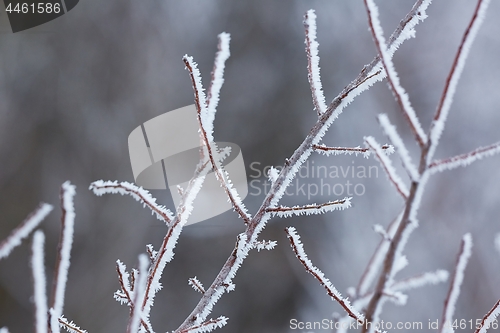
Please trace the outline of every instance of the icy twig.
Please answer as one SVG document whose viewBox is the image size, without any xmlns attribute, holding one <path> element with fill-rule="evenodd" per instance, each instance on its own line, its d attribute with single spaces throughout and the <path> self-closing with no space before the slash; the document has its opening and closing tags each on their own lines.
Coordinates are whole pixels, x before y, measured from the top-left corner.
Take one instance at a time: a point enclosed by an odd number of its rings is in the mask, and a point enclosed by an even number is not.
<svg viewBox="0 0 500 333">
<path fill-rule="evenodd" d="M 433 161 L 429 166 L 429 170 L 433 173 L 446 170 L 451 170 L 460 167 L 460 166 L 465 167 L 469 165 L 474 162 L 486 157 L 492 156 L 500 152 L 500 142 L 498 142 L 493 144 L 486 147 L 480 147 L 470 152 L 452 157 L 444 159 L 438 160 Z"/>
<path fill-rule="evenodd" d="M 217 145 L 213 140 L 213 136 L 209 129 L 213 127 L 213 120 L 215 116 L 215 109 L 212 110 L 213 114 L 208 111 L 200 73 L 198 68 L 192 57 L 186 55 L 182 58 L 186 67 L 189 72 L 191 79 L 195 97 L 195 103 L 197 110 L 198 120 L 200 127 L 200 136 L 208 153 L 208 157 L 214 169 L 214 173 L 221 184 L 234 209 L 247 225 L 250 221 L 251 217 L 248 212 L 236 190 L 233 186 L 226 171 L 223 168 L 219 160 Z M 229 53 L 229 42 L 221 43 L 220 46 L 228 49 L 219 52 L 225 52 Z"/>
<path fill-rule="evenodd" d="M 224 32 L 218 35 L 219 44 L 218 45 L 218 50 L 214 62 L 211 81 L 209 90 L 208 90 L 206 114 L 206 122 L 203 124 L 208 134 L 212 137 L 213 129 L 213 124 L 217 107 L 219 101 L 220 91 L 224 81 L 224 77 L 225 61 L 229 58 L 230 54 L 229 41 L 230 43 L 230 34 Z"/>
<path fill-rule="evenodd" d="M 460 293 L 461 283 L 462 285 L 465 270 L 471 253 L 472 243 L 472 238 L 470 234 L 465 234 L 462 240 L 459 254 L 457 258 L 455 269 L 447 296 L 445 300 L 440 332 L 445 333 L 453 333 L 452 322 L 455 309 L 456 303 Z"/>
<path fill-rule="evenodd" d="M 128 306 L 132 306 L 132 291 L 130 285 L 129 278 L 129 274 L 126 270 L 126 266 L 119 260 L 117 260 L 116 270 L 118 274 L 118 278 L 121 290 L 116 291 L 114 294 L 115 299 L 122 304 L 126 303 Z"/>
<path fill-rule="evenodd" d="M 196 325 L 192 327 L 185 330 L 180 331 L 180 333 L 203 333 L 210 332 L 217 328 L 221 328 L 227 324 L 228 318 L 224 317 L 225 316 L 221 316 L 216 319 L 211 319 L 202 323 L 203 324 Z"/>
<path fill-rule="evenodd" d="M 419 177 L 418 171 L 415 166 L 412 162 L 408 151 L 402 139 L 397 132 L 396 127 L 390 123 L 389 119 L 386 114 L 381 114 L 378 116 L 378 120 L 385 133 L 389 139 L 394 145 L 401 159 L 403 165 L 406 170 L 412 181 L 418 181 Z"/>
<path fill-rule="evenodd" d="M 86 330 L 82 329 L 78 326 L 72 321 L 68 321 L 65 317 L 62 316 L 58 318 L 59 326 L 65 329 L 70 333 L 88 333 Z"/>
<path fill-rule="evenodd" d="M 58 252 L 55 270 L 55 276 L 53 281 L 52 298 L 50 313 L 50 328 L 52 333 L 59 333 L 60 329 L 58 319 L 62 316 L 64 303 L 64 297 L 68 276 L 68 271 L 70 264 L 70 256 L 73 240 L 75 213 L 74 206 L 75 186 L 68 181 L 67 181 L 61 185 L 61 192 L 60 196 L 61 200 L 62 215 L 61 222 L 61 234 L 58 247 Z"/>
<path fill-rule="evenodd" d="M 486 333 L 487 331 L 495 320 L 500 314 L 500 300 L 498 300 L 492 308 L 483 318 L 481 322 L 480 327 L 474 332 L 477 333 Z"/>
<path fill-rule="evenodd" d="M 258 252 L 265 249 L 266 250 L 271 250 L 275 248 L 277 244 L 277 242 L 275 241 L 269 241 L 261 240 L 263 241 L 258 241 L 254 243 L 254 248 L 256 248 Z"/>
<path fill-rule="evenodd" d="M 313 9 L 307 11 L 304 18 L 305 34 L 306 36 L 305 41 L 307 58 L 308 62 L 307 67 L 309 84 L 311 89 L 313 105 L 318 115 L 319 116 L 325 112 L 327 108 L 325 97 L 322 88 L 320 73 L 318 49 L 319 44 L 316 40 L 317 25 L 316 24 L 316 15 Z"/>
<path fill-rule="evenodd" d="M 422 148 L 427 142 L 427 136 L 422 128 L 420 123 L 410 102 L 407 93 L 401 85 L 391 57 L 386 48 L 386 43 L 382 28 L 380 24 L 379 17 L 378 8 L 373 0 L 364 0 L 368 15 L 368 21 L 383 66 L 387 74 L 387 78 L 390 86 L 393 92 L 397 102 L 400 107 L 414 134 L 418 143 Z"/>
<path fill-rule="evenodd" d="M 45 203 L 41 203 L 18 227 L 16 227 L 6 239 L 0 243 L 0 259 L 6 258 L 14 248 L 21 244 L 22 239 L 26 238 L 44 219 L 52 210 L 53 206 Z"/>
<path fill-rule="evenodd" d="M 287 227 L 285 230 L 288 236 L 292 249 L 300 262 L 309 274 L 310 273 L 324 287 L 331 298 L 338 302 L 348 315 L 360 324 L 364 324 L 364 316 L 351 306 L 350 302 L 347 299 L 343 298 L 339 291 L 332 285 L 329 279 L 325 277 L 323 272 L 313 265 L 304 250 L 301 240 L 294 227 Z"/>
<path fill-rule="evenodd" d="M 429 151 L 427 155 L 427 165 L 431 161 L 438 144 L 439 140 L 444 129 L 445 124 L 454 96 L 459 79 L 461 75 L 472 44 L 483 21 L 490 1 L 488 0 L 478 0 L 473 16 L 462 38 L 460 45 L 453 62 L 448 77 L 447 77 L 444 89 L 430 128 L 429 135 L 429 141 L 427 147 Z"/>
<path fill-rule="evenodd" d="M 427 272 L 420 275 L 405 279 L 394 283 L 390 288 L 390 290 L 397 291 L 404 291 L 419 288 L 423 286 L 431 284 L 433 285 L 444 282 L 448 279 L 449 273 L 444 270 L 438 270 L 434 272 Z"/>
<path fill-rule="evenodd" d="M 196 291 L 203 294 L 204 292 L 205 294 L 205 290 L 202 283 L 198 280 L 196 276 L 193 278 L 189 278 L 188 280 L 188 284 Z"/>
<path fill-rule="evenodd" d="M 363 273 L 356 289 L 356 295 L 360 296 L 366 294 L 369 288 L 372 284 L 376 277 L 376 274 L 380 269 L 383 264 L 385 256 L 388 250 L 390 242 L 388 239 L 382 239 L 376 249 L 369 261 L 364 272 Z M 389 225 L 386 231 L 390 239 L 392 239 L 401 220 L 404 210 L 402 210 L 397 216 Z"/>
<path fill-rule="evenodd" d="M 273 208 L 268 208 L 266 211 L 271 213 L 279 217 L 289 217 L 294 215 L 299 216 L 303 215 L 320 214 L 337 210 L 343 210 L 349 208 L 351 205 L 351 197 L 347 197 L 341 200 L 336 200 L 321 204 L 312 204 L 301 206 L 295 206 L 291 207 L 281 206 Z"/>
<path fill-rule="evenodd" d="M 44 247 L 45 237 L 43 232 L 38 230 L 34 234 L 32 248 L 32 269 L 34 285 L 35 322 L 36 333 L 47 333 L 48 313 L 46 286 L 46 279 L 44 263 Z"/>
<path fill-rule="evenodd" d="M 393 168 L 391 160 L 385 155 L 379 145 L 373 137 L 366 137 L 365 142 L 369 148 L 373 150 L 377 158 L 381 164 L 388 177 L 390 181 L 395 187 L 397 191 L 404 199 L 408 199 L 408 190 L 405 185 L 401 179 L 397 174 L 394 168 Z"/>
<path fill-rule="evenodd" d="M 361 154 L 365 157 L 369 157 L 371 151 L 369 148 L 353 147 L 329 147 L 329 146 L 314 144 L 313 149 L 318 152 L 322 153 L 327 156 L 332 155 L 339 155 L 343 154 L 350 155 L 354 154 L 356 155 Z M 394 152 L 394 146 L 386 144 L 381 146 L 381 148 L 388 156 Z"/>
<path fill-rule="evenodd" d="M 307 159 L 313 150 L 312 146 L 319 143 L 332 123 L 336 120 L 345 107 L 357 96 L 377 82 L 381 81 L 385 74 L 381 67 L 379 58 L 375 57 L 371 63 L 364 67 L 360 74 L 348 85 L 341 92 L 329 105 L 326 111 L 318 119 L 316 123 L 302 143 L 287 160 L 277 179 L 272 185 L 261 206 L 248 225 L 245 232 L 246 238 L 250 245 L 254 243 L 272 215 L 266 212 L 267 208 L 276 206 L 301 166 Z M 241 243 L 240 237 L 235 248 L 210 286 L 203 295 L 194 309 L 175 332 L 181 332 L 203 321 L 211 311 L 214 305 L 220 298 L 225 289 L 224 285 L 228 279 L 232 279 L 236 273 L 248 251 L 249 247 Z M 391 57 L 403 42 L 414 36 L 415 26 L 426 18 L 425 11 L 429 4 L 429 0 L 418 0 L 410 11 L 400 23 L 389 40 L 388 47 Z"/>
<path fill-rule="evenodd" d="M 189 182 L 184 192 L 177 210 L 177 214 L 173 220 L 169 229 L 155 257 L 155 259 L 148 273 L 144 300 L 142 306 L 142 319 L 148 321 L 151 308 L 153 304 L 155 295 L 162 287 L 160 281 L 161 276 L 167 263 L 173 259 L 174 255 L 174 249 L 184 226 L 193 209 L 193 202 L 201 187 L 210 168 L 208 163 L 200 161 L 197 169 L 194 175 Z"/>
<path fill-rule="evenodd" d="M 148 207 L 157 218 L 170 226 L 174 217 L 171 211 L 164 206 L 156 204 L 156 198 L 153 198 L 149 192 L 143 188 L 127 182 L 107 181 L 99 180 L 91 183 L 89 189 L 93 191 L 95 195 L 112 194 L 118 193 L 122 195 L 130 195 L 136 200 L 143 204 L 144 207 Z"/>
<path fill-rule="evenodd" d="M 141 323 L 142 310 L 142 306 L 141 306 L 145 299 L 145 289 L 146 285 L 149 262 L 148 256 L 145 254 L 141 254 L 139 257 L 139 274 L 138 278 L 134 287 L 134 300 L 130 318 L 129 323 L 127 329 L 127 333 L 134 333 L 138 332 L 139 326 Z"/>
</svg>

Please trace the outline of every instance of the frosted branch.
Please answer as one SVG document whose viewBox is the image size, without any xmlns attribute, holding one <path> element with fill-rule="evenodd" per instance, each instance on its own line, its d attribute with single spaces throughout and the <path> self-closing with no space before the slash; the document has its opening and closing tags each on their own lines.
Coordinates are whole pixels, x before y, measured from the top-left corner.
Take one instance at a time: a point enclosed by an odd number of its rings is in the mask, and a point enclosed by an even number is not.
<svg viewBox="0 0 500 333">
<path fill-rule="evenodd" d="M 48 313 L 46 286 L 46 277 L 44 263 L 44 247 L 45 237 L 43 232 L 38 230 L 34 234 L 32 248 L 32 270 L 34 285 L 35 322 L 36 333 L 47 333 Z"/>
<path fill-rule="evenodd" d="M 373 0 L 364 0 L 368 15 L 368 20 L 382 64 L 387 74 L 387 78 L 390 86 L 393 92 L 397 102 L 400 107 L 414 134 L 418 143 L 422 148 L 427 142 L 427 136 L 423 130 L 414 110 L 410 103 L 408 95 L 401 85 L 391 57 L 386 48 L 386 43 L 380 23 L 379 18 L 378 8 Z"/>
<path fill-rule="evenodd" d="M 265 249 L 266 250 L 271 250 L 275 248 L 277 244 L 277 242 L 275 241 L 267 241 L 261 240 L 263 241 L 258 241 L 254 244 L 254 248 L 256 248 L 258 252 Z"/>
<path fill-rule="evenodd" d="M 500 151 L 500 142 L 498 142 L 486 147 L 480 147 L 468 153 L 463 154 L 459 155 L 449 158 L 438 160 L 433 161 L 429 166 L 429 170 L 433 173 L 446 170 L 451 170 L 460 167 L 465 167 L 485 157 L 489 157 L 498 154 Z"/>
<path fill-rule="evenodd" d="M 431 161 L 440 139 L 454 96 L 459 79 L 461 75 L 472 44 L 484 19 L 490 0 L 478 0 L 473 16 L 463 36 L 449 74 L 446 80 L 445 86 L 438 106 L 431 125 L 429 133 L 429 141 L 428 148 L 429 152 L 427 156 L 427 164 Z"/>
<path fill-rule="evenodd" d="M 175 332 L 182 332 L 205 320 L 215 304 L 226 289 L 224 285 L 234 277 L 245 257 L 250 247 L 244 244 L 252 244 L 257 240 L 260 233 L 265 227 L 271 216 L 266 210 L 270 207 L 276 207 L 286 190 L 304 162 L 308 159 L 313 150 L 312 146 L 319 143 L 332 123 L 336 120 L 345 107 L 357 96 L 377 82 L 383 79 L 384 74 L 377 56 L 371 63 L 364 67 L 360 74 L 347 86 L 342 91 L 329 105 L 326 111 L 320 116 L 308 135 L 294 152 L 291 157 L 287 159 L 278 177 L 271 187 L 258 211 L 252 218 L 245 231 L 245 240 L 243 244 L 240 235 L 233 251 L 210 286 L 203 295 L 196 306 Z M 400 23 L 389 40 L 388 53 L 392 56 L 399 46 L 405 41 L 414 36 L 415 26 L 426 18 L 425 12 L 431 0 L 418 0 L 410 11 Z"/>
<path fill-rule="evenodd" d="M 139 257 L 139 274 L 138 278 L 134 287 L 134 301 L 128 326 L 127 333 L 136 333 L 138 330 L 141 322 L 142 310 L 142 305 L 145 299 L 145 291 L 146 287 L 147 277 L 149 262 L 148 256 L 142 253 Z M 148 323 L 147 319 L 145 323 Z"/>
<path fill-rule="evenodd" d="M 180 331 L 180 333 L 203 333 L 210 332 L 216 329 L 217 328 L 221 328 L 227 324 L 228 318 L 224 317 L 225 316 L 221 316 L 216 319 L 211 319 L 199 325 L 196 325 L 188 329 Z"/>
<path fill-rule="evenodd" d="M 474 332 L 477 333 L 486 333 L 487 331 L 491 326 L 495 320 L 500 314 L 500 300 L 498 300 L 492 308 L 483 318 L 481 322 L 480 327 Z"/>
<path fill-rule="evenodd" d="M 348 315 L 360 324 L 364 324 L 364 318 L 362 314 L 357 312 L 357 310 L 353 308 L 348 300 L 342 297 L 340 293 L 331 283 L 328 278 L 325 277 L 323 272 L 313 265 L 305 253 L 302 242 L 300 240 L 300 236 L 296 233 L 296 229 L 293 227 L 287 227 L 285 230 L 291 244 L 292 249 L 300 262 L 309 274 L 310 273 L 324 287 L 331 298 L 338 302 Z"/>
<path fill-rule="evenodd" d="M 356 295 L 363 295 L 367 293 L 369 288 L 372 284 L 376 277 L 377 273 L 383 265 L 384 259 L 388 250 L 390 242 L 394 235 L 403 215 L 404 210 L 403 209 L 393 221 L 392 221 L 387 229 L 387 233 L 390 239 L 382 239 L 377 247 L 360 279 L 359 283 L 356 289 Z"/>
<path fill-rule="evenodd" d="M 306 14 L 304 18 L 305 34 L 306 36 L 305 41 L 308 64 L 307 66 L 309 83 L 312 95 L 313 104 L 316 111 L 319 116 L 326 111 L 327 107 L 321 81 L 320 74 L 318 48 L 319 44 L 316 40 L 317 25 L 316 24 L 316 16 L 315 11 L 311 9 Z"/>
<path fill-rule="evenodd" d="M 38 226 L 53 209 L 52 205 L 41 203 L 18 227 L 14 229 L 11 233 L 5 240 L 0 243 L 0 259 L 8 257 L 12 250 L 16 247 L 21 244 L 22 239 L 28 237 L 31 232 Z"/>
<path fill-rule="evenodd" d="M 142 306 L 142 319 L 148 321 L 151 308 L 153 304 L 155 295 L 162 287 L 160 281 L 161 276 L 167 263 L 173 259 L 174 255 L 174 249 L 184 226 L 193 209 L 193 202 L 201 187 L 210 168 L 208 164 L 200 162 L 194 175 L 189 182 L 181 198 L 180 203 L 176 210 L 177 214 L 172 223 L 162 243 L 148 274 L 144 300 Z"/>
<path fill-rule="evenodd" d="M 390 181 L 395 187 L 398 193 L 406 200 L 409 194 L 408 190 L 405 185 L 401 179 L 397 174 L 394 168 L 393 168 L 391 160 L 385 155 L 379 145 L 373 137 L 366 137 L 365 140 L 366 145 L 372 150 L 374 151 L 375 155 L 381 164 L 388 177 Z"/>
<path fill-rule="evenodd" d="M 236 190 L 233 186 L 226 171 L 223 168 L 219 160 L 217 145 L 213 140 L 213 136 L 206 128 L 210 129 L 213 124 L 213 119 L 215 116 L 215 108 L 213 111 L 213 116 L 204 116 L 208 113 L 207 109 L 205 96 L 200 73 L 198 68 L 192 57 L 186 55 L 182 58 L 186 67 L 189 72 L 191 79 L 195 97 L 195 103 L 197 110 L 198 120 L 200 127 L 200 136 L 208 153 L 208 157 L 214 169 L 214 172 L 230 201 L 234 209 L 247 225 L 250 221 L 251 217 L 248 212 Z"/>
<path fill-rule="evenodd" d="M 472 243 L 472 238 L 470 234 L 465 234 L 462 239 L 460 251 L 457 260 L 454 273 L 447 296 L 445 300 L 442 321 L 442 325 L 440 332 L 445 333 L 453 332 L 452 323 L 455 308 L 460 292 L 461 285 L 463 281 L 464 273 L 471 253 Z"/>
<path fill-rule="evenodd" d="M 193 278 L 189 278 L 188 280 L 188 284 L 196 291 L 203 294 L 205 293 L 205 290 L 202 283 L 198 280 L 196 276 Z"/>
<path fill-rule="evenodd" d="M 61 229 L 61 235 L 58 247 L 58 254 L 55 271 L 55 277 L 53 282 L 52 301 L 50 312 L 50 325 L 52 333 L 60 333 L 58 318 L 62 316 L 64 303 L 64 297 L 68 275 L 68 271 L 70 264 L 70 256 L 73 240 L 75 213 L 74 206 L 75 186 L 68 181 L 66 181 L 61 188 L 61 206 L 62 210 Z"/>
<path fill-rule="evenodd" d="M 371 152 L 370 148 L 361 148 L 360 146 L 356 147 L 330 147 L 328 146 L 315 144 L 313 147 L 314 150 L 323 154 L 327 156 L 334 155 L 343 155 L 341 154 L 350 155 L 355 154 L 356 156 L 361 153 L 364 157 L 368 158 Z M 394 152 L 394 146 L 386 144 L 380 147 L 388 156 Z"/>
<path fill-rule="evenodd" d="M 397 132 L 396 127 L 391 124 L 386 114 L 381 114 L 378 116 L 378 120 L 385 133 L 389 139 L 394 145 L 401 159 L 403 165 L 406 170 L 412 181 L 419 181 L 419 175 L 417 170 L 415 166 L 412 162 L 408 151 L 402 139 Z"/>
<path fill-rule="evenodd" d="M 398 291 L 404 291 L 412 289 L 416 289 L 429 284 L 433 285 L 444 282 L 448 279 L 449 273 L 444 270 L 438 270 L 434 272 L 429 272 L 416 276 L 396 282 L 390 288 L 391 290 Z"/>
<path fill-rule="evenodd" d="M 126 270 L 126 266 L 119 260 L 117 260 L 117 264 L 116 269 L 118 274 L 118 278 L 121 289 L 115 292 L 114 296 L 116 300 L 122 304 L 126 303 L 128 306 L 132 306 L 132 296 L 131 298 L 132 293 L 129 280 L 129 274 Z"/>
<path fill-rule="evenodd" d="M 87 331 L 78 327 L 73 321 L 69 321 L 64 317 L 62 316 L 58 318 L 59 325 L 63 328 L 70 333 L 87 333 Z"/>
<path fill-rule="evenodd" d="M 96 195 L 100 196 L 104 194 L 114 194 L 129 195 L 144 205 L 144 207 L 148 207 L 157 218 L 169 225 L 170 225 L 173 219 L 173 213 L 164 206 L 156 204 L 156 198 L 153 198 L 149 192 L 143 188 L 127 182 L 107 181 L 100 180 L 92 183 L 89 188 Z"/>
<path fill-rule="evenodd" d="M 230 34 L 224 32 L 218 35 L 219 44 L 218 45 L 218 51 L 215 58 L 212 73 L 212 78 L 209 90 L 208 91 L 206 114 L 206 120 L 203 124 L 208 136 L 213 136 L 213 124 L 217 107 L 219 101 L 220 91 L 224 81 L 224 77 L 225 61 L 229 58 L 230 54 L 229 41 L 230 43 Z"/>
<path fill-rule="evenodd" d="M 351 197 L 347 197 L 341 200 L 330 201 L 326 203 L 320 204 L 313 204 L 301 206 L 295 206 L 291 207 L 281 206 L 274 208 L 268 208 L 267 211 L 279 217 L 290 217 L 294 215 L 299 216 L 303 215 L 320 214 L 337 210 L 343 210 L 351 207 Z"/>
</svg>

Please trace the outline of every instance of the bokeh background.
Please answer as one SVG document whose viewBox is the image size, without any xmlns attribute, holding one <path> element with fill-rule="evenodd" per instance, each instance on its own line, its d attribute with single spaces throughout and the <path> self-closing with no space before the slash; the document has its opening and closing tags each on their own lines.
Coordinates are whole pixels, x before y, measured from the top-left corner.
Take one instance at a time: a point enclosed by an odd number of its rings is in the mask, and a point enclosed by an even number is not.
<svg viewBox="0 0 500 333">
<path fill-rule="evenodd" d="M 64 314 L 90 332 L 124 332 L 129 310 L 112 299 L 118 285 L 114 263 L 118 258 L 130 266 L 137 265 L 137 256 L 150 243 L 158 247 L 167 229 L 130 197 L 113 196 L 95 197 L 87 187 L 97 179 L 133 181 L 127 145 L 128 134 L 143 122 L 168 111 L 193 103 L 192 86 L 181 59 L 186 53 L 195 57 L 207 84 L 217 43 L 217 34 L 223 31 L 231 33 L 231 52 L 215 125 L 215 139 L 240 145 L 249 177 L 258 175 L 249 166 L 281 165 L 307 134 L 315 119 L 307 78 L 302 19 L 310 7 L 317 11 L 323 85 L 328 101 L 338 94 L 376 54 L 368 29 L 363 1 L 228 1 L 152 1 L 82 0 L 72 11 L 54 21 L 27 31 L 12 34 L 4 10 L 0 18 L 0 234 L 1 240 L 42 201 L 57 205 L 60 185 L 68 179 L 77 186 L 76 227 Z M 291 332 L 289 320 L 319 321 L 341 310 L 295 259 L 283 230 L 288 225 L 296 226 L 311 258 L 342 292 L 356 284 L 380 238 L 372 229 L 373 224 L 387 225 L 403 205 L 380 168 L 378 177 L 362 179 L 349 176 L 326 180 L 332 184 L 349 182 L 363 184 L 364 194 L 354 196 L 352 209 L 321 216 L 271 220 L 261 238 L 279 241 L 275 251 L 252 252 L 235 278 L 236 290 L 220 299 L 212 316 L 226 315 L 230 321 L 220 332 Z M 454 318 L 470 320 L 481 318 L 500 296 L 500 254 L 494 249 L 494 237 L 500 230 L 500 157 L 496 156 L 470 166 L 434 176 L 428 184 L 419 214 L 421 226 L 414 232 L 406 251 L 410 265 L 397 276 L 401 278 L 442 268 L 452 272 L 463 233 L 471 232 L 475 243 Z M 468 59 L 436 158 L 456 155 L 499 140 L 500 37 L 498 19 L 500 3 L 493 1 Z M 471 17 L 476 0 L 440 0 L 430 6 L 428 19 L 417 27 L 417 38 L 406 42 L 396 54 L 395 64 L 425 129 L 429 124 L 461 36 Z M 187 278 L 196 276 L 208 287 L 234 246 L 236 235 L 243 230 L 242 222 L 231 211 L 211 220 L 187 227 L 181 236 L 174 261 L 168 265 L 162 279 L 164 288 L 157 296 L 151 319 L 157 332 L 174 330 L 192 310 L 200 296 L 187 285 Z M 381 143 L 386 141 L 374 117 L 381 112 L 389 113 L 416 160 L 418 149 L 385 83 L 380 83 L 356 99 L 343 113 L 323 140 L 326 145 L 361 146 L 364 135 L 374 135 Z M 0 263 L 0 327 L 7 325 L 12 333 L 33 331 L 32 281 L 30 267 L 30 239 Z M 443 284 L 410 291 L 407 306 L 385 305 L 384 320 L 424 322 L 440 318 L 448 284 Z M 411 8 L 413 0 L 378 1 L 386 37 Z M 57 208 L 40 227 L 46 234 L 46 264 L 50 279 L 55 261 L 61 214 Z M 352 157 L 311 157 L 317 166 L 377 166 L 377 160 Z M 293 195 L 284 199 L 289 204 L 326 201 L 338 197 Z M 251 212 L 255 212 L 262 198 L 254 189 L 245 201 Z M 169 193 L 153 191 L 160 201 L 173 209 Z M 393 162 L 404 176 L 396 155 Z"/>
</svg>

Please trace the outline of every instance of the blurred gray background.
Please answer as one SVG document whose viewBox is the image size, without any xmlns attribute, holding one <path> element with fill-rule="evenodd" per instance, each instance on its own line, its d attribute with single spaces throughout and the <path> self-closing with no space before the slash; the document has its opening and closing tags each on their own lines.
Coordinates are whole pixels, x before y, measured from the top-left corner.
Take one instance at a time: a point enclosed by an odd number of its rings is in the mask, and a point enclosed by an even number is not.
<svg viewBox="0 0 500 333">
<path fill-rule="evenodd" d="M 112 299 L 118 285 L 114 262 L 120 258 L 129 267 L 137 265 L 137 256 L 151 242 L 157 249 L 167 229 L 130 197 L 115 195 L 96 197 L 87 189 L 91 182 L 98 179 L 133 181 L 127 145 L 128 134 L 143 122 L 168 111 L 193 103 L 193 91 L 181 58 L 186 53 L 195 57 L 207 86 L 220 31 L 231 32 L 231 52 L 215 125 L 215 140 L 237 143 L 242 149 L 249 180 L 258 175 L 249 165 L 281 165 L 307 134 L 315 119 L 307 78 L 302 19 L 305 11 L 313 7 L 317 12 L 323 86 L 329 101 L 377 54 L 368 29 L 362 0 L 308 1 L 106 1 L 82 0 L 72 11 L 54 21 L 27 31 L 12 34 L 4 11 L 0 18 L 0 231 L 1 240 L 42 201 L 58 205 L 59 186 L 67 179 L 76 185 L 76 229 L 64 314 L 90 332 L 125 332 L 129 310 Z M 378 177 L 326 179 L 332 184 L 361 183 L 366 193 L 354 196 L 352 209 L 321 216 L 271 221 L 261 238 L 279 241 L 275 251 L 252 252 L 235 278 L 236 290 L 220 299 L 211 317 L 229 316 L 229 324 L 220 332 L 290 332 L 289 320 L 319 321 L 341 310 L 295 259 L 283 230 L 288 225 L 297 227 L 312 261 L 321 268 L 341 292 L 356 285 L 380 237 L 372 231 L 372 224 L 387 225 L 403 204 L 380 168 Z M 475 243 L 454 318 L 467 320 L 481 318 L 500 296 L 500 254 L 494 250 L 493 237 L 500 231 L 499 216 L 500 157 L 496 156 L 470 166 L 434 176 L 428 184 L 419 214 L 421 227 L 414 232 L 406 251 L 410 265 L 397 276 L 401 278 L 442 268 L 452 272 L 463 233 L 471 232 Z M 469 57 L 436 158 L 462 153 L 499 140 L 500 72 L 497 59 L 500 53 L 499 2 L 493 1 Z M 476 0 L 439 0 L 428 9 L 429 18 L 417 28 L 417 38 L 406 42 L 395 55 L 395 64 L 424 127 L 428 127 L 461 36 L 472 15 Z M 175 330 L 201 297 L 187 285 L 187 278 L 196 276 L 208 287 L 233 248 L 236 235 L 243 230 L 242 222 L 231 211 L 218 217 L 186 228 L 180 239 L 174 261 L 168 265 L 162 279 L 164 289 L 157 295 L 151 321 L 158 332 Z M 385 144 L 385 139 L 374 117 L 382 111 L 390 115 L 417 160 L 417 147 L 385 83 L 379 83 L 350 104 L 323 140 L 326 145 L 361 146 L 364 135 L 372 135 Z M 30 267 L 30 241 L 26 241 L 0 264 L 0 327 L 8 326 L 13 333 L 33 331 L 32 281 Z M 407 306 L 386 305 L 383 318 L 392 321 L 424 321 L 440 319 L 447 283 L 410 292 Z M 412 0 L 379 0 L 383 28 L 387 37 L 413 5 Z M 46 234 L 46 265 L 51 279 L 59 234 L 60 210 L 55 209 L 41 227 Z M 378 166 L 374 159 L 312 156 L 316 166 Z M 302 204 L 339 198 L 317 195 L 310 198 L 298 195 L 285 198 L 287 204 Z M 250 194 L 245 201 L 251 213 L 256 211 L 263 196 Z M 159 200 L 173 209 L 169 193 L 154 191 Z M 396 155 L 393 162 L 404 175 Z"/>
</svg>

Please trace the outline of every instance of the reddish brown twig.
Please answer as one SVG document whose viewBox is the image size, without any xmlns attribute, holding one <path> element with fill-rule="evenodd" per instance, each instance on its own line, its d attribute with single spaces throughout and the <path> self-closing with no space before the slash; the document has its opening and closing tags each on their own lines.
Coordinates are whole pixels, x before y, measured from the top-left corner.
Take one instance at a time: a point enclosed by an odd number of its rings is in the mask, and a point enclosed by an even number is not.
<svg viewBox="0 0 500 333">
<path fill-rule="evenodd" d="M 491 326 L 494 321 L 500 314 L 500 300 L 498 300 L 492 308 L 483 318 L 479 327 L 475 332 L 476 333 L 486 333 L 489 328 L 491 328 Z"/>
</svg>

